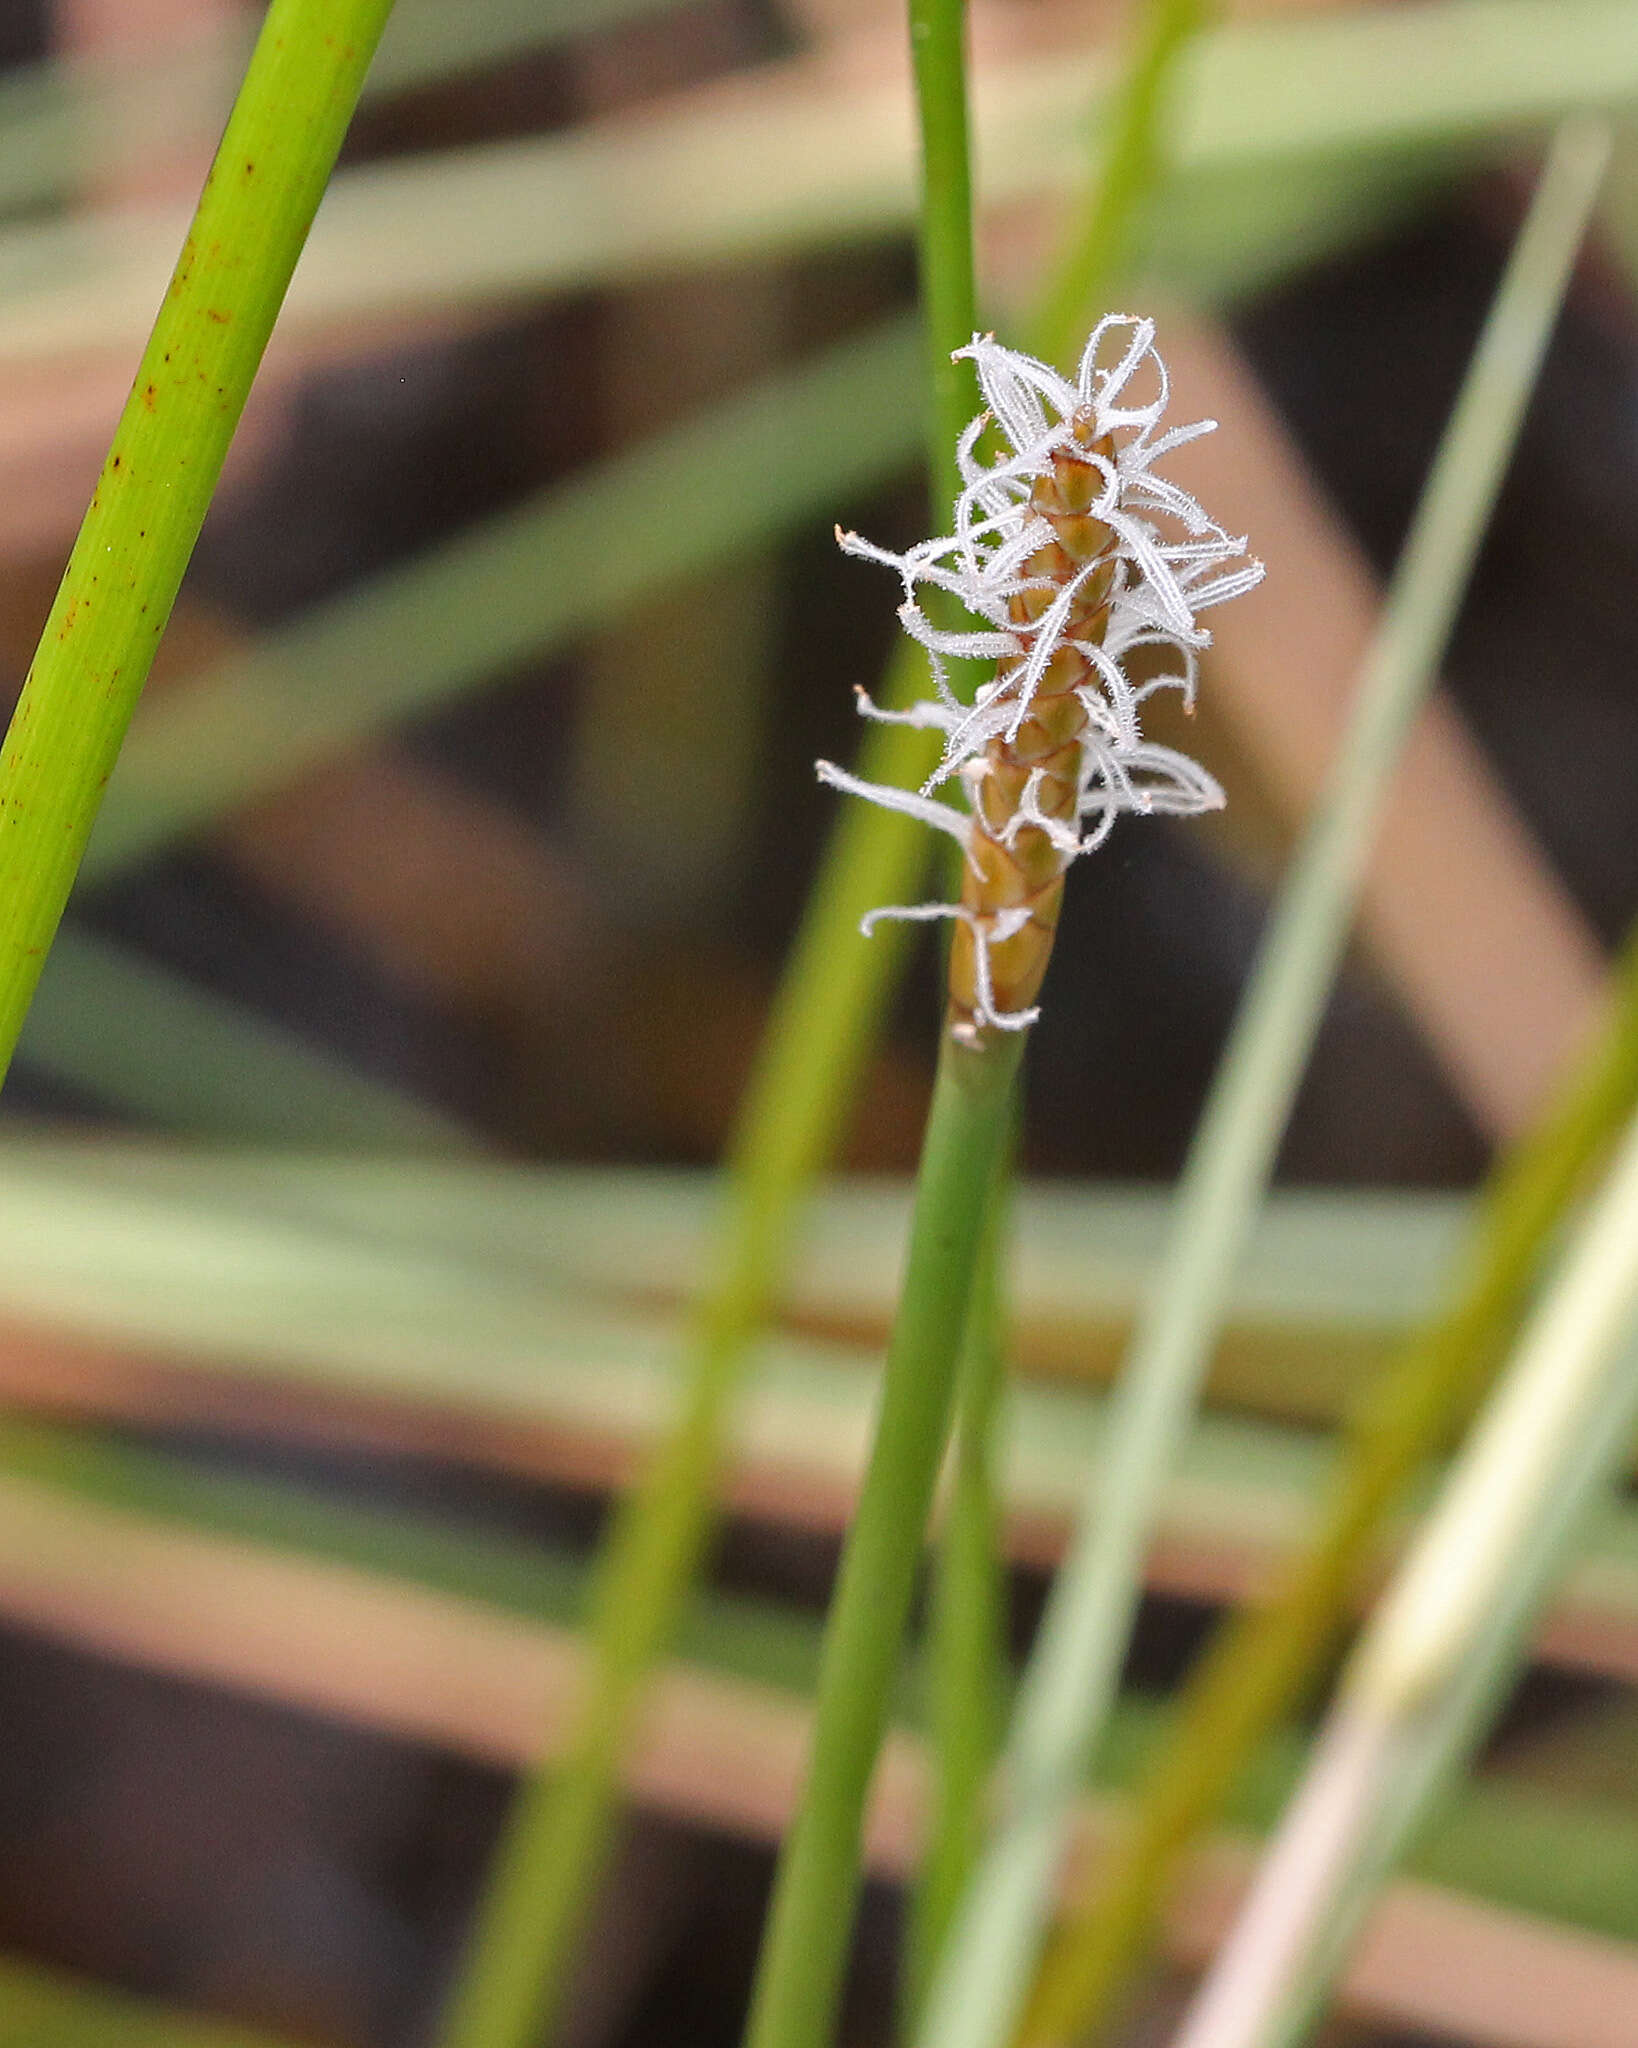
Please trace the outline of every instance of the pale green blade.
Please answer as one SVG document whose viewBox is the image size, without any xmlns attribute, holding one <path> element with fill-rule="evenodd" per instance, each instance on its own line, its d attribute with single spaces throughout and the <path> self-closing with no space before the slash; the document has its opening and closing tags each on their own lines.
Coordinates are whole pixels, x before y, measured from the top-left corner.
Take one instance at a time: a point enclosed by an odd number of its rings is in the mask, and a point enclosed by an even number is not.
<svg viewBox="0 0 1638 2048">
<path fill-rule="evenodd" d="M 19 1060 L 162 1127 L 251 1142 L 357 1146 L 366 1150 L 434 1152 L 469 1149 L 476 1141 L 454 1120 L 312 1046 L 290 1028 L 199 988 L 126 950 L 70 924 L 60 928 L 19 1039 Z"/>
<path fill-rule="evenodd" d="M 1313 2022 L 1372 1895 L 1438 1789 L 1473 1751 L 1520 1660 L 1535 1611 L 1552 1587 L 1588 1510 L 1611 1486 L 1638 1412 L 1638 1119 L 1632 1120 L 1603 1182 L 1402 1565 L 1376 1604 L 1258 1880 L 1181 2030 L 1178 2048 L 1295 2048 Z"/>
</svg>

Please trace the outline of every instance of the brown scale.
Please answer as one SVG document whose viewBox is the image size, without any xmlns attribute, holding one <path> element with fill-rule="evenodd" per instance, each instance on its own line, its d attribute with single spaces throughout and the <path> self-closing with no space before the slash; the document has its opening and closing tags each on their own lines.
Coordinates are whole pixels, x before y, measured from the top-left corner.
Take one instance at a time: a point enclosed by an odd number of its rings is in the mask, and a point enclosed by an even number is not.
<svg viewBox="0 0 1638 2048">
<path fill-rule="evenodd" d="M 962 908 L 981 930 L 1001 913 L 1028 905 L 1030 918 L 1015 934 L 988 947 L 993 1008 L 1002 1013 L 1028 1009 L 1037 997 L 1051 952 L 1070 853 L 1060 850 L 1038 826 L 1024 826 L 1007 847 L 1000 839 L 1034 771 L 1042 771 L 1036 799 L 1041 813 L 1075 827 L 1081 740 L 1088 718 L 1074 691 L 1096 677 L 1088 658 L 1067 644 L 1060 647 L 1047 666 L 1015 738 L 993 737 L 984 751 L 988 772 L 977 786 L 970 858 L 964 865 Z M 1061 585 L 1101 556 L 1108 560 L 1082 583 L 1062 638 L 1099 643 L 1106 628 L 1117 562 L 1112 529 L 1087 510 L 1105 489 L 1107 472 L 1065 448 L 1053 453 L 1051 470 L 1034 480 L 1029 509 L 1052 524 L 1055 537 L 1028 557 L 1023 573 Z M 985 1028 L 979 1017 L 975 928 L 964 918 L 954 928 L 950 960 L 951 1025 L 961 1039 L 975 1043 Z M 1027 654 L 1031 626 L 1052 604 L 1058 592 L 1044 587 L 1011 597 L 1009 612 Z M 1087 410 L 1071 422 L 1076 440 L 1091 453 L 1112 464 L 1116 453 L 1111 435 L 1091 441 L 1093 415 Z"/>
</svg>

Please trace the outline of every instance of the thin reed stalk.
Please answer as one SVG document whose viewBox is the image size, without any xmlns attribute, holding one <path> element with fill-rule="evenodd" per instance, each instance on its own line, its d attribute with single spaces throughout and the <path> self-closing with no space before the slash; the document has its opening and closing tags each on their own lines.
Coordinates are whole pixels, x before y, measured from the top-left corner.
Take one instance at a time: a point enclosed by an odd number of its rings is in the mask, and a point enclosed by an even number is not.
<svg viewBox="0 0 1638 2048">
<path fill-rule="evenodd" d="M 0 753 L 0 1074 L 8 1065 L 114 762 L 171 609 L 257 368 L 350 118 L 392 0 L 273 0 L 262 30 Z"/>
<path fill-rule="evenodd" d="M 958 1412 L 950 1491 L 933 1580 L 924 1668 L 927 1675 L 931 1756 L 930 1825 L 909 1909 L 901 1983 L 901 2012 L 906 2025 L 919 2003 L 947 1921 L 981 1839 L 982 1801 L 1001 1729 L 1001 1567 L 992 1439 L 1003 1371 L 1000 1348 L 1002 1221 L 1011 1162 L 1003 1152 L 995 1160 L 982 1239 L 978 1247 L 957 1365 Z M 936 521 L 956 499 L 962 482 L 955 448 L 977 400 L 972 364 L 952 352 L 950 337 L 977 324 L 972 249 L 972 193 L 965 64 L 965 0 L 911 0 L 910 25 L 917 110 L 923 153 L 921 270 L 927 374 L 938 431 L 930 451 L 930 503 Z M 945 592 L 929 594 L 941 624 L 958 625 L 960 609 Z"/>
<path fill-rule="evenodd" d="M 927 1836 L 908 1911 L 900 2003 L 901 2031 L 911 2033 L 950 1922 L 982 1846 L 986 1793 L 1002 1731 L 1007 1680 L 1005 1657 L 1005 1584 L 997 1466 L 1005 1384 L 1003 1275 L 1012 1162 L 1004 1157 L 998 1167 L 974 1279 L 958 1368 L 957 1421 L 943 1526 L 940 1530 L 924 1656 L 931 1777 Z"/>
<path fill-rule="evenodd" d="M 1096 321 L 1072 378 L 981 335 L 959 353 L 975 362 L 987 408 L 962 431 L 953 532 L 899 553 L 842 533 L 842 548 L 897 569 L 906 593 L 900 619 L 931 656 L 936 693 L 900 715 L 860 699 L 861 714 L 944 732 L 939 768 L 920 791 L 874 785 L 821 761 L 826 783 L 950 833 L 962 850 L 957 901 L 883 907 L 871 919 L 953 920 L 942 1069 L 1017 1063 L 1049 962 L 1068 866 L 1102 844 L 1122 813 L 1190 815 L 1223 802 L 1215 781 L 1185 755 L 1144 740 L 1139 705 L 1152 690 L 1169 686 L 1192 698 L 1198 611 L 1255 588 L 1263 568 L 1196 503 L 1151 468 L 1173 445 L 1214 429 L 1211 421 L 1157 433 L 1169 391 L 1152 321 L 1116 313 Z M 932 1472 L 942 1448 L 933 1401 L 954 1377 L 924 1294 L 912 1284 L 901 1302 L 882 1417 L 860 1512 L 846 1551 L 821 1685 L 811 1783 L 783 1857 L 747 2035 L 750 2048 L 818 2048 L 834 2019 L 857 1873 L 864 1792 L 880 1731 L 884 1662 L 908 1601 L 921 1525 L 893 1514 L 876 1472 Z M 917 1243 L 926 1206 L 946 1200 L 932 1162 L 987 1182 L 997 1163 L 984 1131 L 961 1132 L 956 1096 L 936 1092 L 912 1243 Z M 912 1365 L 931 1392 L 914 1412 L 928 1436 L 916 1442 L 899 1413 L 893 1374 Z M 944 657 L 994 658 L 995 676 L 968 700 L 950 689 Z M 1179 664 L 1136 689 L 1120 658 L 1135 645 L 1163 645 Z M 968 1294 L 975 1238 L 945 1274 L 962 1296 L 942 1305 L 947 1318 Z M 959 599 L 967 618 L 953 623 L 919 600 L 937 593 Z M 947 810 L 931 794 L 946 783 L 960 796 Z M 899 1481 L 906 1507 L 925 1498 Z M 976 452 L 992 426 L 996 452 Z"/>
<path fill-rule="evenodd" d="M 996 2048 L 1016 2026 L 1047 1925 L 1051 1881 L 1063 1848 L 1066 1819 L 1112 1703 L 1160 1490 L 1188 1424 L 1235 1265 L 1261 1197 L 1345 939 L 1372 835 L 1406 731 L 1432 680 L 1543 354 L 1608 151 L 1604 132 L 1569 123 L 1559 137 L 1443 439 L 1404 548 L 1341 752 L 1281 894 L 1185 1167 L 1166 1256 L 1113 1401 L 1107 1463 L 1088 1492 L 1026 1673 L 1004 1756 L 1010 1812 L 984 1862 L 930 1998 L 921 2039 L 940 2048 Z"/>
<path fill-rule="evenodd" d="M 1638 1410 L 1638 1119 L 1632 1120 L 1607 1180 L 1419 1537 L 1350 1662 L 1303 1781 L 1246 1906 L 1186 2021 L 1177 2048 L 1294 2048 L 1322 2003 L 1375 1889 L 1438 1789 L 1475 1745 L 1518 1657 L 1524 1632 L 1592 1499 L 1612 1482 Z"/>
<path fill-rule="evenodd" d="M 784 1844 L 745 2037 L 747 2048 L 823 2048 L 833 2029 L 860 1878 L 863 1808 L 885 1725 L 934 1487 L 948 1432 L 955 1374 L 986 1210 L 1005 1147 L 1022 1038 L 999 1033 L 974 1050 L 946 1031 L 927 1129 L 900 1307 L 884 1370 L 882 1402 L 869 1462 L 828 1617 L 817 1691 L 812 1754 L 802 1803 Z"/>
</svg>

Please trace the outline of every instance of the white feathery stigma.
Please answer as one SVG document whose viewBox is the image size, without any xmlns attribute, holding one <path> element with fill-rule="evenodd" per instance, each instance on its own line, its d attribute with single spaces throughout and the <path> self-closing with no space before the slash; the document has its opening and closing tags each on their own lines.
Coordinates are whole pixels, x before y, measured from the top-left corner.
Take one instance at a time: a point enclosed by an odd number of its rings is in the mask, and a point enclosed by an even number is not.
<svg viewBox="0 0 1638 2048">
<path fill-rule="evenodd" d="M 859 692 L 859 710 L 869 718 L 940 730 L 945 742 L 937 769 L 919 792 L 866 782 L 825 761 L 817 765 L 822 781 L 911 815 L 959 839 L 972 862 L 975 823 L 1001 847 L 1033 830 L 1067 862 L 1101 844 L 1122 812 L 1192 814 L 1222 805 L 1217 782 L 1184 753 L 1144 740 L 1139 716 L 1145 697 L 1175 687 L 1192 707 L 1198 652 L 1210 642 L 1196 614 L 1255 587 L 1264 570 L 1187 492 L 1154 472 L 1159 458 L 1215 428 L 1209 419 L 1159 433 L 1170 390 L 1150 319 L 1110 314 L 1093 329 L 1072 382 L 1033 358 L 981 336 L 956 354 L 974 362 L 986 407 L 965 430 L 957 448 L 961 481 L 950 533 L 896 553 L 839 530 L 843 551 L 889 565 L 904 582 L 900 621 L 930 657 L 935 696 L 899 711 L 883 709 Z M 998 752 L 1016 742 L 1050 665 L 1067 648 L 1078 658 L 1079 761 L 1072 801 L 1041 809 L 1041 774 L 1031 774 L 1002 823 L 979 807 Z M 955 917 L 971 931 L 977 956 L 974 1017 L 965 1028 L 1023 1029 L 1039 1012 L 996 1009 L 990 951 L 1016 935 L 1022 919 L 1015 906 L 988 915 L 968 904 L 887 907 L 871 917 Z M 1084 513 L 1109 529 L 1098 558 L 1044 576 L 1039 561 L 1058 536 L 1031 493 L 1072 457 L 1089 498 Z M 945 658 L 993 658 L 997 671 L 968 705 L 949 686 Z M 973 617 L 965 627 L 935 625 L 917 600 L 920 586 L 951 593 Z M 1156 674 L 1146 653 L 1144 682 L 1133 684 L 1123 662 L 1134 649 L 1170 649 L 1176 669 Z M 1096 639 L 1077 637 L 1095 573 L 1102 627 Z M 992 462 L 979 462 L 977 445 L 992 421 L 1011 445 Z M 953 777 L 962 785 L 965 813 L 932 794 Z"/>
</svg>

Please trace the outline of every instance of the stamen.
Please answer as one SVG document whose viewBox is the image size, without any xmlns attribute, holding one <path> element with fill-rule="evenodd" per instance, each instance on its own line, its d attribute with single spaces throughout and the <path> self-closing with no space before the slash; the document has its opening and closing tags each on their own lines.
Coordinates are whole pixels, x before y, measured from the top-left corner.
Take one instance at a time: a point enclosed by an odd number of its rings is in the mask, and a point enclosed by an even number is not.
<svg viewBox="0 0 1638 2048">
<path fill-rule="evenodd" d="M 956 452 L 963 486 L 953 509 L 953 532 L 896 553 L 837 529 L 842 549 L 896 570 L 906 591 L 900 621 L 929 655 L 937 699 L 887 711 L 859 692 L 863 716 L 944 732 L 940 765 L 918 793 L 869 783 L 822 762 L 819 776 L 831 785 L 918 818 L 959 839 L 966 856 L 961 902 L 887 908 L 866 918 L 953 919 L 950 1031 L 962 1043 L 981 1045 L 985 1031 L 1027 1029 L 1051 946 L 1064 872 L 1075 857 L 1102 844 L 1120 814 L 1192 814 L 1222 805 L 1218 783 L 1187 756 L 1143 739 L 1138 707 L 1159 689 L 1175 689 L 1192 710 L 1198 652 L 1211 641 L 1196 614 L 1255 587 L 1264 570 L 1187 492 L 1152 470 L 1158 458 L 1216 428 L 1208 420 L 1156 432 L 1170 395 L 1150 320 L 1110 314 L 1093 329 L 1072 384 L 1048 366 L 981 335 L 956 355 L 974 361 L 987 408 L 962 432 Z M 995 659 L 998 672 L 967 707 L 949 689 L 943 659 Z M 1133 648 L 1166 647 L 1182 670 L 1133 684 L 1121 663 Z M 915 598 L 920 585 L 955 595 L 972 617 L 966 627 L 935 625 Z M 995 423 L 1012 445 L 992 463 L 978 461 L 978 442 Z M 964 816 L 931 795 L 954 777 L 967 803 Z M 1130 395 L 1146 384 L 1156 394 L 1141 404 Z M 1027 760 L 1015 753 L 1028 719 Z"/>
</svg>

